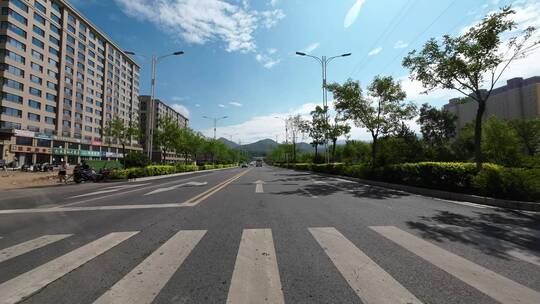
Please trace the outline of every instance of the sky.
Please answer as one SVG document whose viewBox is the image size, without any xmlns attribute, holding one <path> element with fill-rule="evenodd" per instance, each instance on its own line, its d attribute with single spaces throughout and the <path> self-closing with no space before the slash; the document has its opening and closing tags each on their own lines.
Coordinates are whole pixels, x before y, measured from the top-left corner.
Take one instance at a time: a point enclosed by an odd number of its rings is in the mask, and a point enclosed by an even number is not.
<svg viewBox="0 0 540 304">
<path fill-rule="evenodd" d="M 409 79 L 408 71 L 401 66 L 402 59 L 409 51 L 420 48 L 431 37 L 440 37 L 445 34 L 457 35 L 489 13 L 505 5 L 512 4 L 517 13 L 513 17 L 521 28 L 530 25 L 540 26 L 540 0 L 262 0 L 70 0 L 72 4 L 120 46 L 141 55 L 133 57 L 141 66 L 140 95 L 150 94 L 150 55 L 163 55 L 182 50 L 184 55 L 165 58 L 158 64 L 156 96 L 187 116 L 190 127 L 212 137 L 212 121 L 202 117 L 228 117 L 218 122 L 218 137 L 225 137 L 244 144 L 267 138 L 284 141 L 284 124 L 282 119 L 294 114 L 306 115 L 322 102 L 321 67 L 314 59 L 294 55 L 297 50 L 317 56 L 332 56 L 351 52 L 352 56 L 335 59 L 328 66 L 328 81 L 341 83 L 350 78 L 359 81 L 364 88 L 377 75 L 390 75 L 399 80 L 407 93 L 407 99 L 419 105 L 426 102 L 439 108 L 453 97 L 460 97 L 458 92 L 437 90 L 425 96 L 420 84 Z M 526 58 L 514 63 L 501 79 L 501 86 L 506 79 L 540 75 L 540 49 Z M 354 127 L 350 139 L 369 140 L 369 135 L 363 130 Z M 410 126 L 417 131 L 419 127 L 411 120 Z"/>
</svg>

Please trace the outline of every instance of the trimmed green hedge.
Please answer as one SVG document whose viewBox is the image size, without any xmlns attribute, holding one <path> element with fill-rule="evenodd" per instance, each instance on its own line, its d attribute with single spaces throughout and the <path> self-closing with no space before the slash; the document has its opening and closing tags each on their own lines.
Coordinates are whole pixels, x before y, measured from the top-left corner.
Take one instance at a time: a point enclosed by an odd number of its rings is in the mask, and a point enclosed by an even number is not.
<svg viewBox="0 0 540 304">
<path fill-rule="evenodd" d="M 505 199 L 540 202 L 540 168 L 507 168 L 502 166 L 486 163 L 481 171 L 477 173 L 475 163 L 439 162 L 419 162 L 390 165 L 385 167 L 373 168 L 368 165 L 347 165 L 339 163 L 333 164 L 311 164 L 307 163 L 289 164 L 287 168 L 302 170 L 307 170 L 324 173 L 348 176 L 364 179 L 368 179 L 440 190 L 472 194 Z M 287 164 L 279 164 L 284 168 Z"/>
<path fill-rule="evenodd" d="M 173 174 L 177 173 L 190 172 L 201 170 L 206 170 L 224 168 L 235 167 L 235 164 L 227 165 L 206 165 L 202 166 L 177 164 L 178 165 L 150 165 L 143 168 L 137 167 L 136 168 L 120 169 L 113 170 L 110 175 L 110 179 L 127 179 L 144 177 L 153 176 Z"/>
</svg>

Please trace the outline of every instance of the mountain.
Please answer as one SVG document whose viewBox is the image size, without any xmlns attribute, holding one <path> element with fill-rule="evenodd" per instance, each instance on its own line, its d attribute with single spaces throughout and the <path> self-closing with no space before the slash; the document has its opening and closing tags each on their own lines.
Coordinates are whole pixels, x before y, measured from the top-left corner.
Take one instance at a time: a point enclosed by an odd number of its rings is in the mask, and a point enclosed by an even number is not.
<svg viewBox="0 0 540 304">
<path fill-rule="evenodd" d="M 234 149 L 238 148 L 240 145 L 225 138 L 222 137 L 217 140 L 223 143 L 228 147 Z"/>
<path fill-rule="evenodd" d="M 243 150 L 247 151 L 256 156 L 264 156 L 270 151 L 274 148 L 278 146 L 277 142 L 271 139 L 264 139 L 250 144 L 242 145 L 240 148 Z"/>
</svg>

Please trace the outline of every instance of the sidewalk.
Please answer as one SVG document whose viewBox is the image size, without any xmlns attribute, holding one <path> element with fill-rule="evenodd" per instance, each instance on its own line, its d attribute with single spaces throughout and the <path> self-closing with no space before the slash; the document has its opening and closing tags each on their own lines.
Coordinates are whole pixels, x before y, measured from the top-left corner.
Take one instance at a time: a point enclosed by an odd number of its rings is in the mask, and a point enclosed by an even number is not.
<svg viewBox="0 0 540 304">
<path fill-rule="evenodd" d="M 0 171 L 0 190 L 16 189 L 33 187 L 42 186 L 49 186 L 58 184 L 58 171 L 48 172 L 38 172 L 4 171 Z M 72 173 L 69 171 L 68 175 Z"/>
</svg>

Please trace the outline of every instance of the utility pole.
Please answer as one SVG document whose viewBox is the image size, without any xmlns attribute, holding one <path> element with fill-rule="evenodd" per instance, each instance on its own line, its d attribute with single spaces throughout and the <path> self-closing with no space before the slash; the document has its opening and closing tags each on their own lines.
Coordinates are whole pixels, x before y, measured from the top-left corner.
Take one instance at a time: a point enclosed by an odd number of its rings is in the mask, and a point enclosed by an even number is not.
<svg viewBox="0 0 540 304">
<path fill-rule="evenodd" d="M 221 120 L 228 118 L 228 116 L 218 117 L 213 117 L 203 116 L 203 118 L 208 119 L 213 121 L 213 136 L 214 140 L 216 140 L 217 132 L 217 123 L 220 119 Z"/>
<path fill-rule="evenodd" d="M 321 64 L 322 72 L 322 84 L 323 102 L 323 106 L 326 111 L 325 116 L 326 123 L 328 124 L 327 95 L 327 66 L 333 59 L 341 57 L 347 57 L 351 55 L 351 53 L 346 53 L 341 55 L 335 56 L 328 58 L 326 56 L 318 57 L 307 54 L 303 52 L 296 52 L 296 55 L 310 57 L 314 59 Z M 329 163 L 329 155 L 328 151 L 327 138 L 325 141 L 325 152 L 326 162 Z"/>
</svg>

